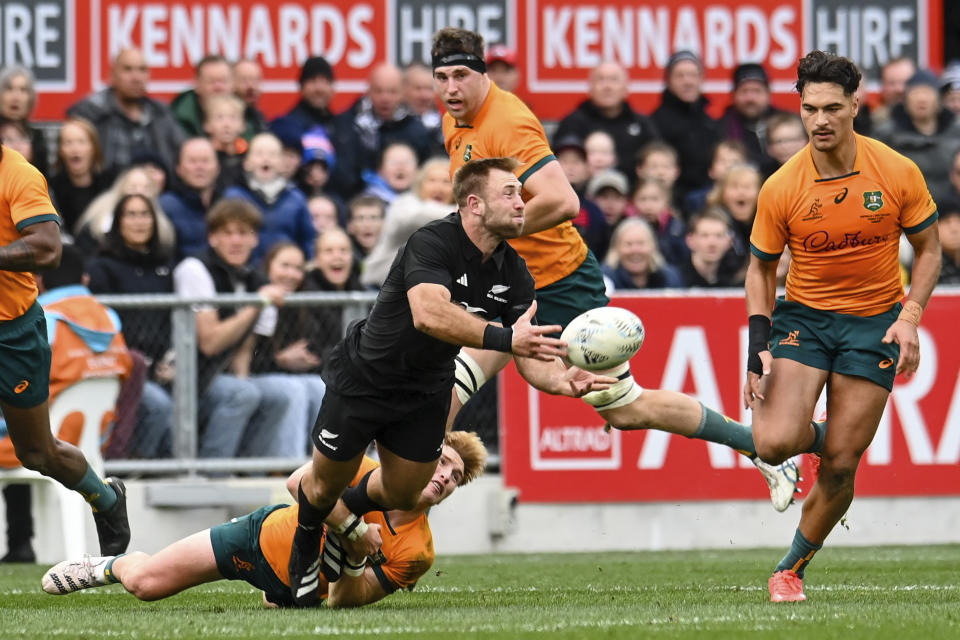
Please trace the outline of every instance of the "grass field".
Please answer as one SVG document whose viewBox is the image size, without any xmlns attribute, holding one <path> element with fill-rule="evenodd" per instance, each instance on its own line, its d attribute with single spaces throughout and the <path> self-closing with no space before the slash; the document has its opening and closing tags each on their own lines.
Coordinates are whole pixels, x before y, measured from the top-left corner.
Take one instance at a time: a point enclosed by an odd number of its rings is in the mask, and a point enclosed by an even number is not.
<svg viewBox="0 0 960 640">
<path fill-rule="evenodd" d="M 441 557 L 413 593 L 398 593 L 371 607 L 358 610 L 262 610 L 258 594 L 242 582 L 215 582 L 158 603 L 140 603 L 116 585 L 56 598 L 40 592 L 39 583 L 44 567 L 0 565 L 0 638 L 227 638 L 236 639 L 340 637 L 507 638 L 733 638 L 756 637 L 799 638 L 943 639 L 960 637 L 960 546 L 827 549 L 819 553 L 806 578 L 807 603 L 773 605 L 767 602 L 766 577 L 779 556 L 778 550 Z"/>
</svg>

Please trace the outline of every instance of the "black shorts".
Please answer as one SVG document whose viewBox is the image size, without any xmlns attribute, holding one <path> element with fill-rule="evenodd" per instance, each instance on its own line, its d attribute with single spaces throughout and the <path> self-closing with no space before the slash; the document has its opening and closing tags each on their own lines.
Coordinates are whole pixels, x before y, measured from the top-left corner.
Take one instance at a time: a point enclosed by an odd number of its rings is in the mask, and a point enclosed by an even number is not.
<svg viewBox="0 0 960 640">
<path fill-rule="evenodd" d="M 445 434 L 445 427 L 450 405 L 452 385 L 430 393 L 392 392 L 387 389 L 376 389 L 341 370 L 335 372 L 335 378 L 329 377 L 331 366 L 325 372 L 325 380 L 328 384 L 312 434 L 312 442 L 322 454 L 336 461 L 348 461 L 362 453 L 371 441 L 375 440 L 394 454 L 413 462 L 431 462 L 439 458 Z"/>
</svg>

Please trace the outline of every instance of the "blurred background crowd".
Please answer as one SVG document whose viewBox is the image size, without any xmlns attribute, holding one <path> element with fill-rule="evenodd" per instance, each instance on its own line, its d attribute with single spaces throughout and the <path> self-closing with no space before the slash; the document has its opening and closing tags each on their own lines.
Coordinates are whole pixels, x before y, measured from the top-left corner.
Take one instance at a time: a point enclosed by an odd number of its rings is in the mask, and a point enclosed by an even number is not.
<svg viewBox="0 0 960 640">
<path fill-rule="evenodd" d="M 31 72 L 15 65 L 0 70 L 0 141 L 26 156 L 46 177 L 82 285 L 94 294 L 171 294 L 206 297 L 235 292 L 258 292 L 263 305 L 197 308 L 199 457 L 268 456 L 303 457 L 309 450 L 308 434 L 325 388 L 319 374 L 326 356 L 344 330 L 337 307 L 282 307 L 284 296 L 301 291 L 375 291 L 382 283 L 397 251 L 416 228 L 455 209 L 431 69 L 418 63 L 402 69 L 385 63 L 370 72 L 367 92 L 341 114 L 330 110 L 336 87 L 333 67 L 322 57 L 307 58 L 299 74 L 299 100 L 272 122 L 258 109 L 263 73 L 256 61 L 207 56 L 196 65 L 194 86 L 167 103 L 147 95 L 149 69 L 141 51 L 128 48 L 112 61 L 109 86 L 68 107 L 60 124 L 40 126 L 30 119 L 36 99 Z M 749 238 L 762 182 L 808 142 L 800 116 L 772 106 L 767 71 L 757 63 L 735 67 L 729 105 L 718 120 L 708 115 L 701 60 L 689 51 L 678 51 L 668 60 L 660 105 L 650 113 L 639 113 L 628 104 L 628 73 L 615 63 L 603 63 L 591 70 L 583 102 L 559 122 L 546 123 L 555 155 L 582 202 L 575 224 L 603 266 L 609 291 L 742 286 L 749 255 Z M 884 65 L 877 99 L 862 98 L 856 129 L 883 141 L 918 163 L 939 206 L 944 257 L 941 282 L 960 284 L 960 63 L 950 64 L 940 76 L 898 58 Z M 173 412 L 170 388 L 176 371 L 168 309 L 120 309 L 123 339 L 142 365 L 142 394 L 130 412 L 134 433 L 116 457 L 155 458 L 171 456 Z M 515 52 L 495 44 L 488 51 L 488 74 L 502 88 L 513 91 L 520 76 Z M 901 258 L 907 275 L 911 257 L 906 248 Z M 478 420 L 469 410 L 461 414 L 460 422 Z M 781 264 L 784 279 L 790 256 L 786 253 Z"/>
</svg>

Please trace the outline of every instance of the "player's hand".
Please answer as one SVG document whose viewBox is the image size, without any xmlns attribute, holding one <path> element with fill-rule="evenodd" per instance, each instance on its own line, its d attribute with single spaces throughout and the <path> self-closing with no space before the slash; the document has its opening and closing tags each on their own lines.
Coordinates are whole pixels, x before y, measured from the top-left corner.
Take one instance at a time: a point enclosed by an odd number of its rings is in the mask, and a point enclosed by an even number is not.
<svg viewBox="0 0 960 640">
<path fill-rule="evenodd" d="M 282 306 L 287 292 L 284 288 L 279 285 L 273 284 L 268 284 L 261 286 L 258 290 L 258 294 L 263 298 L 270 301 L 270 303 L 276 306 Z"/>
<path fill-rule="evenodd" d="M 885 344 L 896 343 L 900 345 L 900 352 L 896 370 L 896 376 L 902 373 L 909 379 L 915 373 L 919 365 L 920 357 L 919 341 L 917 327 L 910 322 L 902 320 L 896 320 L 888 329 L 882 341 Z"/>
<path fill-rule="evenodd" d="M 511 351 L 514 355 L 545 361 L 550 361 L 557 357 L 562 357 L 566 355 L 566 343 L 556 338 L 550 337 L 546 334 L 553 334 L 562 332 L 562 327 L 558 325 L 549 325 L 543 326 L 531 324 L 536 312 L 537 302 L 533 301 L 529 308 L 522 314 L 512 326 L 513 332 Z"/>
<path fill-rule="evenodd" d="M 563 379 L 566 384 L 562 392 L 563 395 L 567 395 L 571 397 L 578 398 L 592 391 L 602 391 L 608 389 L 614 384 L 618 382 L 617 378 L 601 375 L 581 369 L 575 366 L 571 366 L 564 374 Z"/>
<path fill-rule="evenodd" d="M 359 559 L 372 555 L 379 551 L 382 545 L 382 538 L 380 532 L 381 525 L 377 524 L 368 524 L 367 530 L 363 536 L 357 540 L 349 540 L 345 536 L 341 536 L 341 540 L 347 557 Z"/>
<path fill-rule="evenodd" d="M 753 409 L 756 401 L 765 399 L 761 389 L 761 381 L 763 376 L 769 375 L 772 366 L 773 358 L 769 350 L 760 351 L 759 355 L 761 362 L 762 373 L 758 374 L 750 371 L 747 372 L 747 376 L 743 391 L 744 408 Z"/>
</svg>

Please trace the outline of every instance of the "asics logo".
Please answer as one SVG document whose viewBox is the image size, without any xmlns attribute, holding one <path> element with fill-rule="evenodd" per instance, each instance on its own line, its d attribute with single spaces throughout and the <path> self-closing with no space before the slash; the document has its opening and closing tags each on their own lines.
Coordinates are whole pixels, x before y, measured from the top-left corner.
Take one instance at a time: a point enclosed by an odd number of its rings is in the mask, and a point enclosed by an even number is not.
<svg viewBox="0 0 960 640">
<path fill-rule="evenodd" d="M 848 188 L 844 187 L 842 191 L 836 196 L 834 200 L 835 204 L 839 204 L 843 202 L 846 197 L 848 193 Z"/>
<path fill-rule="evenodd" d="M 799 334 L 799 330 L 790 331 L 787 337 L 779 341 L 779 345 L 788 346 L 800 346 L 799 340 L 798 338 Z"/>
<path fill-rule="evenodd" d="M 878 367 L 882 369 L 888 369 L 894 364 L 894 360 L 892 358 L 888 358 L 883 360 L 878 363 Z"/>
<path fill-rule="evenodd" d="M 14 388 L 14 392 L 17 394 L 21 394 L 28 388 L 30 384 L 28 380 L 21 380 Z"/>
</svg>

